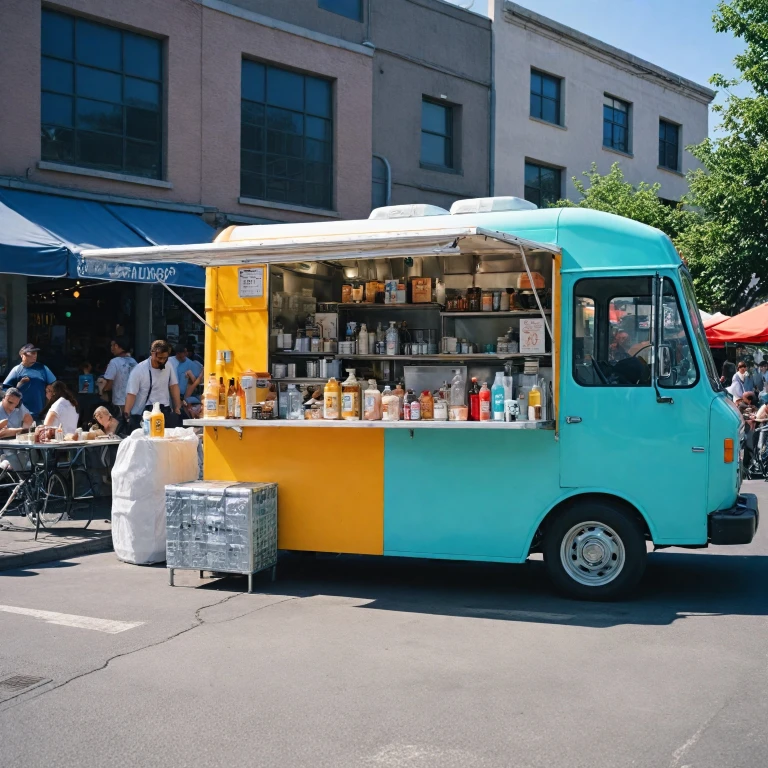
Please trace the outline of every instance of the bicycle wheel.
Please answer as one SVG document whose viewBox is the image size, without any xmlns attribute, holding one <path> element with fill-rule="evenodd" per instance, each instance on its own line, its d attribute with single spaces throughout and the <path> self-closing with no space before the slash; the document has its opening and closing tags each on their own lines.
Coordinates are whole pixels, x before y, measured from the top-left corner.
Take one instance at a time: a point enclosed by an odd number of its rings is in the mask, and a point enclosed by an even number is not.
<svg viewBox="0 0 768 768">
<path fill-rule="evenodd" d="M 7 514 L 12 515 L 24 515 L 23 494 L 21 490 L 22 479 L 10 470 L 5 467 L 0 474 L 0 518 Z"/>
<path fill-rule="evenodd" d="M 69 510 L 70 502 L 70 493 L 64 479 L 61 475 L 54 473 L 49 477 L 46 490 L 40 502 L 40 521 L 42 526 L 47 528 L 59 522 Z"/>
</svg>

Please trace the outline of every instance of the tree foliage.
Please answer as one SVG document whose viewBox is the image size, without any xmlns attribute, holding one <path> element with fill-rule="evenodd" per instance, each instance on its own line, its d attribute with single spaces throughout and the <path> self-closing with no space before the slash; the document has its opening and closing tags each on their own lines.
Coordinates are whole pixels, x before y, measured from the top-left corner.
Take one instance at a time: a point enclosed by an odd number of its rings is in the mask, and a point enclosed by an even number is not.
<svg viewBox="0 0 768 768">
<path fill-rule="evenodd" d="M 740 76 L 732 81 L 718 74 L 709 79 L 714 86 L 727 90 L 740 83 L 750 87 L 750 96 L 738 96 L 730 92 L 724 104 L 712 107 L 721 119 L 722 138 L 709 139 L 689 149 L 704 167 L 689 174 L 690 193 L 685 201 L 702 211 L 702 218 L 681 235 L 678 245 L 687 257 L 696 282 L 697 294 L 705 305 L 731 313 L 748 308 L 768 296 L 768 0 L 732 0 L 719 3 L 713 18 L 715 31 L 731 33 L 745 42 L 745 50 L 733 60 Z"/>
</svg>

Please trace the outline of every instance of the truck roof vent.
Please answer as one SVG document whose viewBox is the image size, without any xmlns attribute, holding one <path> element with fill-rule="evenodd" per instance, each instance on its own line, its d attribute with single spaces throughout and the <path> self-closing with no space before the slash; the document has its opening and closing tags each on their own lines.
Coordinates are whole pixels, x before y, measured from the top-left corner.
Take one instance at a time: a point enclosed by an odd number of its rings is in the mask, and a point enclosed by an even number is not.
<svg viewBox="0 0 768 768">
<path fill-rule="evenodd" d="M 402 205 L 382 207 L 374 209 L 368 219 L 377 220 L 407 218 L 443 215 L 449 215 L 449 211 L 437 206 L 425 204 L 409 204 Z"/>
<path fill-rule="evenodd" d="M 502 196 L 498 197 L 491 197 L 459 200 L 453 203 L 450 210 L 451 215 L 484 213 L 489 212 L 533 210 L 538 208 L 535 204 L 520 198 L 512 196 Z"/>
</svg>

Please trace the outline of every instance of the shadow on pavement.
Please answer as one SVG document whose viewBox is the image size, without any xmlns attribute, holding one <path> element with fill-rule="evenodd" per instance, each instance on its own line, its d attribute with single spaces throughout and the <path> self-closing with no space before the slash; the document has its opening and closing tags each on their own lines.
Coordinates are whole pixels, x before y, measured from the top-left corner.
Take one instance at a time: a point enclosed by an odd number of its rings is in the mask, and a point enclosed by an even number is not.
<svg viewBox="0 0 768 768">
<path fill-rule="evenodd" d="M 608 603 L 573 601 L 553 593 L 542 560 L 533 560 L 521 565 L 477 563 L 399 558 L 319 555 L 287 553 L 280 557 L 277 581 L 272 585 L 266 572 L 254 576 L 254 591 L 301 597 L 327 595 L 360 600 L 366 609 L 606 628 L 622 624 L 667 625 L 692 615 L 768 615 L 768 556 L 696 554 L 673 550 L 649 554 L 647 572 L 633 599 Z M 246 590 L 245 579 L 229 577 L 208 582 L 197 588 L 209 590 Z"/>
<path fill-rule="evenodd" d="M 75 567 L 79 564 L 76 562 L 60 561 L 49 563 L 41 563 L 22 568 L 10 570 L 0 571 L 0 578 L 5 577 L 12 577 L 16 578 L 34 576 L 39 575 L 39 571 Z"/>
</svg>

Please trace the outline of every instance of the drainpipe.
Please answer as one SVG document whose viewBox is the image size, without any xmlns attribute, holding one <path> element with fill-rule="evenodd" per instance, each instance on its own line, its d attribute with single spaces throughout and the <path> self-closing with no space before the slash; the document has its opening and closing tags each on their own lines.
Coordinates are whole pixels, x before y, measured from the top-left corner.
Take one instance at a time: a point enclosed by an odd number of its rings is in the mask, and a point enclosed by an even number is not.
<svg viewBox="0 0 768 768">
<path fill-rule="evenodd" d="M 491 19 L 490 69 L 489 117 L 489 196 L 493 197 L 495 193 L 495 115 L 496 103 L 495 80 L 495 19 Z M 488 0 L 493 3 L 496 0 Z"/>
</svg>

